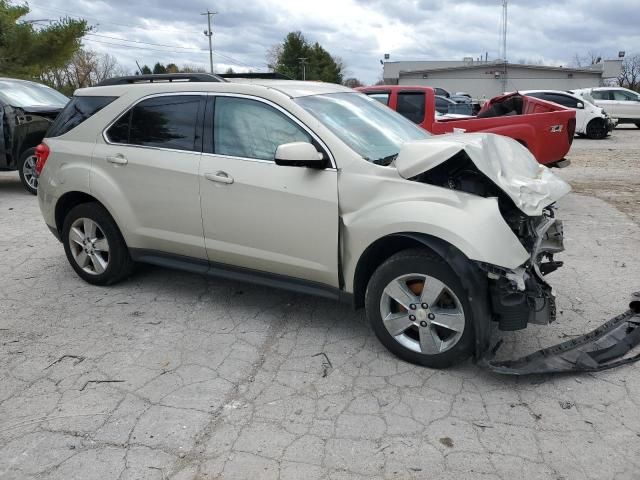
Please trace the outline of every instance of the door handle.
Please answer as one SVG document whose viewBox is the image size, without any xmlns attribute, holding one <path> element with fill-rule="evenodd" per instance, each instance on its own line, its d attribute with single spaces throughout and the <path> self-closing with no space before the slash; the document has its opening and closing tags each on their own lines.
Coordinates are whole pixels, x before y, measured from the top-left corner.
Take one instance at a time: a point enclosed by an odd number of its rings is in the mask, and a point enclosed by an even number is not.
<svg viewBox="0 0 640 480">
<path fill-rule="evenodd" d="M 117 154 L 114 156 L 107 156 L 106 159 L 109 162 L 113 164 L 120 165 L 125 165 L 129 162 L 128 161 L 122 154 Z"/>
<path fill-rule="evenodd" d="M 224 171 L 219 171 L 215 173 L 205 173 L 204 176 L 207 180 L 220 183 L 227 184 L 232 184 L 235 180 Z"/>
</svg>

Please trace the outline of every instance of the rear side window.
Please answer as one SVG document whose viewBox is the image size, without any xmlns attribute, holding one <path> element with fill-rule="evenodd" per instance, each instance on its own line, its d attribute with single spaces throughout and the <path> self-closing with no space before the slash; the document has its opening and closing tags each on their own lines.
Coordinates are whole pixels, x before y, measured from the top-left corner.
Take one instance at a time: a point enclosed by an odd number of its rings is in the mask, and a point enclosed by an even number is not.
<svg viewBox="0 0 640 480">
<path fill-rule="evenodd" d="M 389 101 L 389 96 L 390 96 L 389 92 L 377 92 L 373 93 L 366 93 L 369 97 L 374 99 L 385 105 L 388 105 Z"/>
<path fill-rule="evenodd" d="M 178 95 L 176 96 L 163 96 L 147 99 L 137 104 L 111 126 L 107 132 L 108 139 L 112 142 L 116 143 L 183 150 L 200 150 L 199 143 L 200 137 L 197 133 L 198 114 L 201 103 L 201 95 Z"/>
<path fill-rule="evenodd" d="M 397 105 L 397 112 L 404 116 L 406 118 L 417 124 L 421 123 L 424 119 L 425 115 L 425 94 L 422 92 L 402 92 L 398 94 Z"/>
<path fill-rule="evenodd" d="M 572 97 L 554 93 L 543 93 L 537 97 L 547 101 L 556 103 L 566 107 L 573 108 L 577 108 L 578 100 Z"/>
<path fill-rule="evenodd" d="M 602 91 L 592 91 L 591 94 L 592 98 L 596 99 L 597 100 L 610 100 L 609 90 L 603 90 L 605 91 L 600 90 Z"/>
<path fill-rule="evenodd" d="M 46 137 L 50 138 L 60 136 L 68 132 L 89 118 L 116 99 L 118 97 L 112 96 L 74 96 L 71 100 L 56 118 L 56 119 L 47 132 Z"/>
</svg>

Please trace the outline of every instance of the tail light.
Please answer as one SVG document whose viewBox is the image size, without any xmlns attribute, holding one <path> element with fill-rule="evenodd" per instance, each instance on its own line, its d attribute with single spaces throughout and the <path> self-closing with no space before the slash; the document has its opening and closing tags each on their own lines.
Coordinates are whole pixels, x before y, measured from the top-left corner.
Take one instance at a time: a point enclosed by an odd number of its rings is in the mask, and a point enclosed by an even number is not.
<svg viewBox="0 0 640 480">
<path fill-rule="evenodd" d="M 35 151 L 36 163 L 35 170 L 36 176 L 40 176 L 41 173 L 44 167 L 50 153 L 50 150 L 47 144 L 41 143 L 36 147 Z"/>
<path fill-rule="evenodd" d="M 572 145 L 574 138 L 576 126 L 576 120 L 577 119 L 573 118 L 569 120 L 567 131 L 569 145 Z"/>
</svg>

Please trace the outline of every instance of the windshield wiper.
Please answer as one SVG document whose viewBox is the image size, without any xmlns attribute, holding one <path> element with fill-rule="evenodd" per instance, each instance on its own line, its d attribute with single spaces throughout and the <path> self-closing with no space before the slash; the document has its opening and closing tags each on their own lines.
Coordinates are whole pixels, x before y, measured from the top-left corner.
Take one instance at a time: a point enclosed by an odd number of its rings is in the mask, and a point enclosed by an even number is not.
<svg viewBox="0 0 640 480">
<path fill-rule="evenodd" d="M 373 160 L 371 162 L 378 165 L 384 166 L 388 166 L 395 160 L 398 155 L 398 153 L 396 153 L 379 159 Z"/>
</svg>

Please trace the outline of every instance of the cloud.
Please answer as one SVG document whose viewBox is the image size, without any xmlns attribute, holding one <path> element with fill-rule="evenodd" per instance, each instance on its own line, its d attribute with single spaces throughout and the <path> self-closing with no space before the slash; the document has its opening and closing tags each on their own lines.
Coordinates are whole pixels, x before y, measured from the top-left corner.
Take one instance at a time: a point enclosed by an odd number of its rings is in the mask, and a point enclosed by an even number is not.
<svg viewBox="0 0 640 480">
<path fill-rule="evenodd" d="M 490 59 L 499 57 L 501 2 L 474 0 L 305 0 L 219 0 L 214 3 L 217 13 L 213 20 L 215 63 L 219 71 L 228 68 L 266 70 L 266 51 L 273 45 L 282 41 L 288 32 L 300 30 L 309 41 L 317 41 L 346 64 L 350 75 L 367 82 L 375 82 L 381 74 L 380 60 L 386 52 L 395 60 L 460 59 L 466 56 L 477 57 L 488 53 Z M 87 36 L 85 45 L 92 49 L 113 54 L 125 68 L 134 71 L 136 61 L 151 65 L 156 62 L 199 65 L 208 68 L 208 41 L 203 32 L 206 28 L 206 17 L 200 14 L 212 5 L 202 0 L 141 0 L 133 2 L 129 0 L 94 1 L 90 0 L 34 0 L 29 2 L 32 11 L 31 18 L 57 18 L 66 15 L 85 17 L 95 27 L 94 36 Z M 509 0 L 508 58 L 512 61 L 524 59 L 566 66 L 575 55 L 595 51 L 605 57 L 616 56 L 619 50 L 640 53 L 640 12 L 636 0 L 618 0 L 614 6 L 588 0 Z"/>
</svg>

